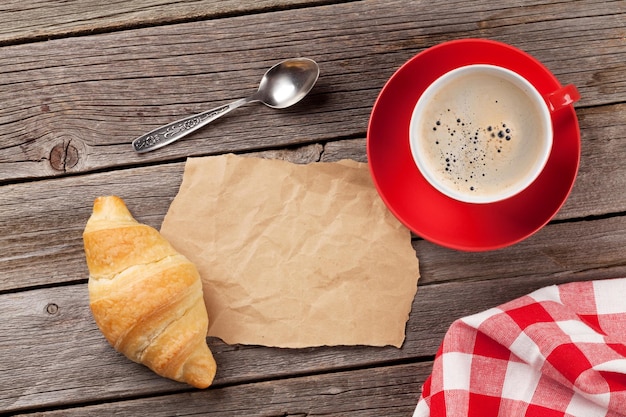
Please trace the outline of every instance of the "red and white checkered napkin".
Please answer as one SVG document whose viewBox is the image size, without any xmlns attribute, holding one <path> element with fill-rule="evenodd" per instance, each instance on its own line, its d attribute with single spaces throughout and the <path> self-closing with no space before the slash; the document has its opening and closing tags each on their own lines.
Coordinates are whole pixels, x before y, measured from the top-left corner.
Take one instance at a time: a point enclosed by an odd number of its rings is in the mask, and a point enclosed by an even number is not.
<svg viewBox="0 0 626 417">
<path fill-rule="evenodd" d="M 455 321 L 448 331 L 436 356 L 431 376 L 426 381 L 413 417 L 466 417 L 516 416 L 549 417 L 609 417 L 626 416 L 626 278 L 621 279 L 564 284 L 544 288 L 498 307 Z"/>
</svg>

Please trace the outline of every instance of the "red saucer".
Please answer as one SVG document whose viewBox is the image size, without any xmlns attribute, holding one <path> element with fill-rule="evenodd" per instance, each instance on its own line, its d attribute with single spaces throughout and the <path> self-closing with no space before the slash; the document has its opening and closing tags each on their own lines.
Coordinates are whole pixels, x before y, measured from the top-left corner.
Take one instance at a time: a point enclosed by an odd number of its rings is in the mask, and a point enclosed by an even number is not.
<svg viewBox="0 0 626 417">
<path fill-rule="evenodd" d="M 580 135 L 577 117 L 573 107 L 569 106 L 556 112 L 552 118 L 555 134 L 552 153 L 543 172 L 529 188 L 511 198 L 493 204 L 476 204 L 459 202 L 440 193 L 427 182 L 417 168 L 411 154 L 408 137 L 411 114 L 418 99 L 427 86 L 443 74 L 457 67 L 473 64 L 487 64 L 498 65 L 515 71 L 531 82 L 543 95 L 562 87 L 557 79 L 536 59 L 524 52 L 509 45 L 494 41 L 478 39 L 465 39 L 443 43 L 423 51 L 404 64 L 387 82 L 376 101 L 370 117 L 367 136 L 367 151 L 370 171 L 378 191 L 387 206 L 397 218 L 416 234 L 439 245 L 464 251 L 482 251 L 498 249 L 514 244 L 530 236 L 547 224 L 563 205 L 573 187 L 580 160 Z"/>
</svg>

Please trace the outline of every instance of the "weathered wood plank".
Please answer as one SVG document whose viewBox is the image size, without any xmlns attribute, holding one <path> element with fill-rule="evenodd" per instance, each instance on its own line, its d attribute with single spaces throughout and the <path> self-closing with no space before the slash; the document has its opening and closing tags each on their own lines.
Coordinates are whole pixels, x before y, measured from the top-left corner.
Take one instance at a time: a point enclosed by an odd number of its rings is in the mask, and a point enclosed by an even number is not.
<svg viewBox="0 0 626 417">
<path fill-rule="evenodd" d="M 626 166 L 625 162 L 626 142 L 626 102 L 613 106 L 586 109 L 577 112 L 581 129 L 581 139 L 582 143 L 580 168 L 576 182 L 571 195 L 558 218 L 562 219 L 574 216 L 592 216 L 626 211 Z"/>
<path fill-rule="evenodd" d="M 88 277 L 82 244 L 82 232 L 92 209 L 93 201 L 98 195 L 118 195 L 125 199 L 139 220 L 158 229 L 180 185 L 185 163 L 160 166 L 110 172 L 90 175 L 27 183 L 0 186 L 0 292 L 18 288 L 84 280 Z M 319 160 L 322 147 L 319 143 L 295 149 L 274 150 L 249 155 L 283 159 L 296 163 L 307 163 Z"/>
<path fill-rule="evenodd" d="M 0 410 L 11 411 L 40 406 L 48 407 L 148 395 L 157 392 L 175 392 L 188 389 L 184 385 L 161 378 L 140 365 L 131 362 L 114 351 L 107 343 L 96 327 L 89 310 L 86 283 L 0 295 L 0 311 L 11 320 L 0 321 L 0 349 L 3 359 L 0 363 Z M 486 281 L 449 283 L 425 285 L 418 290 L 407 327 L 406 340 L 402 348 L 346 347 L 325 347 L 305 349 L 279 349 L 254 346 L 229 346 L 215 339 L 209 340 L 218 364 L 218 371 L 215 382 L 217 386 L 239 384 L 255 381 L 330 372 L 348 368 L 369 367 L 400 360 L 407 361 L 434 354 L 450 323 L 456 319 L 497 305 L 546 285 L 586 278 L 577 275 L 557 276 L 544 275 L 538 270 L 535 275 L 514 276 Z"/>
<path fill-rule="evenodd" d="M 210 0 L 185 0 L 173 2 L 166 0 L 144 0 L 103 2 L 96 0 L 82 0 L 78 2 L 60 2 L 52 0 L 4 0 L 0 15 L 0 44 L 16 43 L 61 36 L 70 36 L 86 32 L 116 30 L 140 26 L 164 24 L 181 21 L 213 18 L 228 15 L 258 12 L 279 8 L 283 8 L 318 3 L 322 0 L 259 0 L 252 2 L 237 0 L 223 0 L 218 2 Z"/>
<path fill-rule="evenodd" d="M 579 222 L 550 224 L 526 240 L 510 247 L 496 251 L 481 253 L 469 253 L 450 250 L 422 240 L 416 240 L 414 244 L 420 263 L 422 277 L 419 285 L 436 282 L 495 279 L 502 277 L 524 277 L 539 274 L 556 277 L 568 277 L 605 278 L 617 275 L 626 275 L 626 260 L 624 249 L 626 245 L 626 216 L 618 216 L 592 221 L 583 220 Z M 0 259 L 0 289 L 5 291 L 34 286 L 86 280 L 88 276 L 82 245 L 82 231 L 90 212 L 90 201 L 70 202 L 67 206 L 81 206 L 79 219 L 84 220 L 63 228 L 23 234 L 21 238 L 14 235 L 3 235 L 0 239 L 3 249 Z M 128 203 L 142 214 L 137 217 L 157 227 L 163 214 L 151 211 L 151 199 L 144 200 L 140 197 L 130 197 Z M 41 216 L 56 216 L 57 210 L 47 213 L 41 212 Z"/>
<path fill-rule="evenodd" d="M 66 404 L 125 398 L 157 392 L 174 392 L 190 389 L 184 385 L 158 377 L 142 366 L 135 364 L 113 351 L 96 328 L 89 311 L 86 284 L 36 290 L 0 296 L 0 309 L 11 319 L 0 322 L 0 348 L 3 358 L 0 368 L 0 410 L 9 411 L 24 409 L 36 406 L 57 406 Z M 357 347 L 304 349 L 300 350 L 277 349 L 248 346 L 229 346 L 212 339 L 211 345 L 219 365 L 216 386 L 292 376 L 368 363 L 373 360 L 384 361 L 403 355 L 400 350 L 393 348 L 384 349 Z"/>
<path fill-rule="evenodd" d="M 625 68 L 626 50 L 623 40 L 626 11 L 623 2 L 605 2 L 612 14 L 596 7 L 594 0 L 574 2 L 564 8 L 559 5 L 496 3 L 485 0 L 452 5 L 440 0 L 424 8 L 420 2 L 366 0 L 348 3 L 135 30 L 4 47 L 0 60 L 0 94 L 5 110 L 0 116 L 4 134 L 0 157 L 0 181 L 61 175 L 181 158 L 185 156 L 271 148 L 364 135 L 371 107 L 385 81 L 402 63 L 424 48 L 452 38 L 478 36 L 502 40 L 529 51 L 545 63 L 563 83 L 576 83 L 584 96 L 578 107 L 623 102 L 626 96 Z M 321 62 L 322 76 L 311 96 L 291 110 L 277 111 L 256 105 L 242 109 L 179 143 L 150 154 L 135 155 L 128 144 L 135 137 L 163 123 L 252 93 L 265 69 L 278 59 L 305 54 Z"/>
<path fill-rule="evenodd" d="M 138 219 L 158 228 L 169 203 L 176 193 L 183 167 L 178 164 L 167 168 L 147 168 L 138 170 L 132 175 L 98 175 L 76 184 L 66 181 L 44 187 L 29 188 L 25 187 L 4 187 L 0 207 L 0 217 L 13 220 L 0 224 L 0 290 L 5 291 L 34 286 L 85 280 L 87 273 L 82 246 L 82 230 L 90 213 L 93 197 L 102 194 L 118 194 L 125 198 Z M 457 279 L 479 280 L 510 276 L 522 277 L 530 274 L 541 273 L 549 275 L 599 275 L 605 277 L 619 272 L 625 265 L 624 248 L 626 244 L 626 221 L 623 215 L 600 220 L 549 225 L 525 241 L 499 251 L 483 253 L 465 253 L 445 249 L 421 240 L 415 242 L 417 254 L 421 261 L 422 282 L 436 282 Z M 162 176 L 173 185 L 168 193 L 156 193 L 147 188 L 134 186 L 145 176 Z M 27 202 L 32 190 L 36 190 L 40 198 L 34 198 L 26 205 L 10 194 L 22 195 Z M 82 193 L 69 198 L 61 191 L 70 187 Z M 106 185 L 99 184 L 103 179 Z M 503 256 L 508 262 L 502 262 Z"/>
<path fill-rule="evenodd" d="M 625 137 L 619 134 L 626 126 L 624 104 L 579 110 L 583 139 L 583 153 L 579 178 L 568 201 L 556 218 L 562 220 L 609 214 L 615 217 L 595 222 L 582 221 L 575 225 L 550 225 L 528 240 L 505 250 L 483 254 L 465 254 L 447 250 L 423 241 L 415 242 L 419 258 L 423 259 L 424 279 L 430 280 L 429 264 L 437 274 L 435 280 L 446 281 L 454 278 L 455 271 L 465 271 L 467 279 L 488 279 L 500 276 L 524 276 L 530 271 L 551 274 L 578 274 L 585 270 L 589 276 L 611 274 L 623 266 L 626 228 L 626 218 L 618 213 L 626 213 L 626 166 L 622 163 Z M 179 163 L 41 181 L 0 186 L 0 292 L 27 287 L 84 280 L 87 276 L 82 246 L 82 230 L 90 213 L 93 200 L 97 195 L 116 194 L 124 197 L 139 220 L 158 228 L 181 182 L 184 165 Z M 319 160 L 332 161 L 347 158 L 365 161 L 365 139 L 355 139 L 301 147 L 250 154 L 255 156 L 278 157 L 300 163 L 306 163 Z M 520 261 L 502 263 L 502 256 Z M 528 260 L 528 250 L 536 254 Z M 467 266 L 475 265 L 475 271 Z"/>
<path fill-rule="evenodd" d="M 149 416 L 196 415 L 225 417 L 256 416 L 337 416 L 406 417 L 413 412 L 421 390 L 421 385 L 430 371 L 432 362 L 417 363 L 348 372 L 341 372 L 328 375 L 318 375 L 279 381 L 253 383 L 248 385 L 221 388 L 103 404 L 32 414 L 43 417 L 65 416 L 69 417 L 76 416 L 86 417 L 93 416 Z"/>
<path fill-rule="evenodd" d="M 0 217 L 0 312 L 0 409 L 2 413 L 57 408 L 41 415 L 146 415 L 198 414 L 209 415 L 410 415 L 431 362 L 411 363 L 433 355 L 450 323 L 457 318 L 489 308 L 548 284 L 626 276 L 626 169 L 623 165 L 626 88 L 625 2 L 584 0 L 561 5 L 524 1 L 424 2 L 368 0 L 323 6 L 324 1 L 295 0 L 289 3 L 319 7 L 268 12 L 288 0 L 262 0 L 253 4 L 227 0 L 195 15 L 183 6 L 206 6 L 206 0 L 185 0 L 170 5 L 160 0 L 142 0 L 114 5 L 119 15 L 108 14 L 112 5 L 101 6 L 88 0 L 80 6 L 41 1 L 48 11 L 28 10 L 34 0 L 9 0 L 0 7 L 18 14 L 0 14 L 0 19 L 16 20 L 0 30 L 0 45 L 96 31 L 94 35 L 2 47 L 0 57 L 0 124 L 3 129 L 0 157 Z M 525 49 L 544 62 L 563 81 L 577 84 L 584 96 L 578 107 L 583 139 L 581 170 L 574 191 L 556 221 L 526 241 L 501 251 L 473 254 L 448 250 L 416 238 L 413 243 L 423 272 L 402 348 L 326 347 L 299 350 L 229 345 L 210 339 L 219 367 L 215 387 L 201 392 L 162 378 L 114 353 L 95 326 L 88 308 L 81 234 L 96 194 L 118 194 L 125 198 L 139 220 L 158 227 L 180 184 L 185 156 L 272 149 L 255 155 L 288 159 L 300 163 L 348 158 L 365 161 L 365 131 L 372 104 L 385 81 L 404 61 L 429 45 L 469 35 L 498 39 Z M 294 109 L 278 112 L 262 107 L 243 109 L 189 139 L 142 158 L 129 151 L 129 139 L 163 122 L 240 97 L 255 89 L 261 73 L 275 60 L 305 53 L 322 63 L 322 78 L 311 96 Z M 167 22 L 170 26 L 100 33 Z"/>
<path fill-rule="evenodd" d="M 626 212 L 626 167 L 624 163 L 626 148 L 626 138 L 623 133 L 626 129 L 626 104 L 616 104 L 616 105 L 577 109 L 580 126 L 582 148 L 579 172 L 572 192 L 564 206 L 554 218 L 561 220 Z M 363 162 L 367 162 L 365 138 L 325 143 L 321 161 L 335 161 L 345 157 Z M 626 227 L 623 223 L 622 228 Z"/>
<path fill-rule="evenodd" d="M 524 280 L 539 273 L 547 279 L 564 280 L 596 279 L 626 276 L 626 216 L 619 216 L 595 221 L 584 221 L 573 223 L 550 224 L 526 240 L 514 246 L 488 253 L 467 253 L 454 251 L 437 246 L 421 240 L 414 242 L 417 255 L 420 260 L 421 284 L 450 281 L 471 283 L 479 280 L 503 278 Z"/>
</svg>

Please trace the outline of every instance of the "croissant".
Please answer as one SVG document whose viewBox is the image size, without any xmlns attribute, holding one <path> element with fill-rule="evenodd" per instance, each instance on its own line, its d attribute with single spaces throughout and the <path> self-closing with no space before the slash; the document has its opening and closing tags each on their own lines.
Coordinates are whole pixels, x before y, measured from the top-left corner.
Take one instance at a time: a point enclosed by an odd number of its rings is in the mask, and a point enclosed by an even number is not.
<svg viewBox="0 0 626 417">
<path fill-rule="evenodd" d="M 93 212 L 86 225 L 83 236 L 86 259 L 90 274 L 88 284 L 90 307 L 97 325 L 110 344 L 117 350 L 133 361 L 144 364 L 159 375 L 200 388 L 206 388 L 211 384 L 216 372 L 216 363 L 206 342 L 208 318 L 203 298 L 201 281 L 196 267 L 185 257 L 174 249 L 156 229 L 137 222 L 131 215 L 122 199 L 114 196 L 97 197 L 94 203 Z"/>
</svg>

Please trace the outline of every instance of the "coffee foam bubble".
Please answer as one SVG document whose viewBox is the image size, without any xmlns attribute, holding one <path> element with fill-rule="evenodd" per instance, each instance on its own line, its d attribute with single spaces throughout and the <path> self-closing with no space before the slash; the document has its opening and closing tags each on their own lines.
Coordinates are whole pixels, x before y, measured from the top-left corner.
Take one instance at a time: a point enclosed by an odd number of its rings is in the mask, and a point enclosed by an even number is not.
<svg viewBox="0 0 626 417">
<path fill-rule="evenodd" d="M 433 95 L 425 105 L 417 132 L 420 137 L 419 151 L 424 154 L 423 161 L 442 186 L 461 194 L 484 196 L 500 193 L 514 186 L 532 170 L 541 152 L 544 129 L 537 121 L 541 119 L 535 104 L 520 87 L 508 80 L 480 73 L 470 73 L 452 81 Z"/>
</svg>

